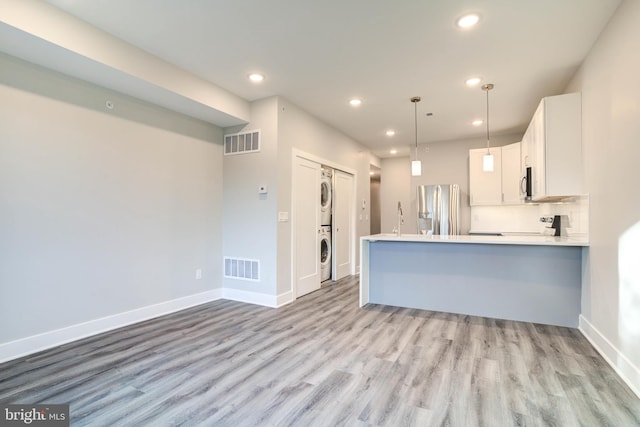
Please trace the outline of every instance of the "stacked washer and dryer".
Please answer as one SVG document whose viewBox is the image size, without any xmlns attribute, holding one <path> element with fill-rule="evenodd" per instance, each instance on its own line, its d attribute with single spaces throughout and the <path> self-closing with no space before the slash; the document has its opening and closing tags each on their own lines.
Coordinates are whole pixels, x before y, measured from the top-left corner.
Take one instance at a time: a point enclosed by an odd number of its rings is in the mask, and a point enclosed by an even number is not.
<svg viewBox="0 0 640 427">
<path fill-rule="evenodd" d="M 320 235 L 320 249 L 321 281 L 331 280 L 332 268 L 332 235 L 331 231 L 332 219 L 333 178 L 332 170 L 323 166 L 321 170 L 321 185 L 320 216 L 321 220 Z"/>
</svg>

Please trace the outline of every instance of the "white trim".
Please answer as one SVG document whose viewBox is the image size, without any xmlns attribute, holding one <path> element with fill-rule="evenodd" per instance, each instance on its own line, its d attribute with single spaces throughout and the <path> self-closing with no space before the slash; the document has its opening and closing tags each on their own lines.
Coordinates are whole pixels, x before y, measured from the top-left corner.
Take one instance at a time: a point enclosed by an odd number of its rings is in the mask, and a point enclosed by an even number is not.
<svg viewBox="0 0 640 427">
<path fill-rule="evenodd" d="M 276 307 L 281 307 L 290 303 L 294 301 L 295 300 L 294 295 L 292 291 L 288 291 L 284 293 L 277 296 L 277 303 Z"/>
<path fill-rule="evenodd" d="M 222 298 L 235 301 L 259 305 L 273 308 L 277 307 L 277 297 L 273 295 L 241 290 L 230 288 L 223 288 L 222 293 Z"/>
<path fill-rule="evenodd" d="M 292 147 L 290 162 L 291 168 L 290 172 L 291 186 L 291 195 L 289 198 L 289 210 L 290 214 L 289 219 L 289 228 L 290 234 L 289 249 L 290 255 L 289 259 L 290 281 L 290 288 L 288 292 L 291 296 L 292 301 L 295 300 L 295 296 L 297 293 L 296 276 L 297 272 L 295 263 L 296 259 L 295 250 L 296 246 L 295 213 L 296 215 L 295 205 L 296 177 L 296 162 L 297 150 Z"/>
<path fill-rule="evenodd" d="M 225 299 L 240 302 L 264 306 L 272 308 L 277 308 L 293 302 L 294 300 L 292 291 L 288 291 L 282 294 L 276 296 L 268 294 L 229 288 L 223 288 L 222 293 L 222 298 Z"/>
<path fill-rule="evenodd" d="M 201 293 L 179 298 L 117 314 L 112 315 L 78 324 L 5 343 L 0 344 L 0 363 L 61 345 L 70 342 L 146 320 L 178 311 L 194 306 L 220 299 L 223 293 L 221 289 L 215 289 Z"/>
<path fill-rule="evenodd" d="M 580 331 L 621 378 L 638 397 L 640 397 L 640 369 L 636 366 L 594 326 L 584 317 L 580 314 L 579 319 L 579 329 Z"/>
<path fill-rule="evenodd" d="M 336 163 L 325 158 L 320 157 L 301 150 L 294 147 L 292 147 L 292 160 L 295 160 L 295 156 L 300 157 L 331 168 L 336 169 L 355 176 L 357 175 L 357 170 L 350 168 L 338 163 Z"/>
</svg>

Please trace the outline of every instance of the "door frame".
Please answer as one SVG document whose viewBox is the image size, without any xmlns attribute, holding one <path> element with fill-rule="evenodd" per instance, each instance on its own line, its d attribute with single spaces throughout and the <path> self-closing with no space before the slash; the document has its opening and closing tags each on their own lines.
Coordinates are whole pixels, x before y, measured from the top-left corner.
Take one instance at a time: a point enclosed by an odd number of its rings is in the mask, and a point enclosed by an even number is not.
<svg viewBox="0 0 640 427">
<path fill-rule="evenodd" d="M 291 281 L 290 287 L 292 295 L 292 301 L 296 299 L 297 292 L 296 275 L 297 260 L 295 248 L 296 240 L 296 219 L 295 202 L 294 198 L 295 194 L 295 167 L 296 157 L 298 157 L 342 171 L 354 177 L 352 187 L 353 194 L 357 196 L 357 173 L 355 169 L 343 165 L 298 149 L 292 147 L 291 164 L 291 192 L 290 209 L 291 215 L 290 219 L 291 235 L 290 247 L 291 251 L 290 267 Z M 356 275 L 356 263 L 355 259 L 356 255 L 357 233 L 357 223 L 356 219 L 357 205 L 357 197 L 353 197 L 351 215 L 350 219 L 352 231 L 351 236 L 351 259 L 353 260 L 351 268 L 351 275 Z M 332 260 L 332 274 L 334 268 Z M 332 202 L 332 210 L 335 209 Z M 332 246 L 335 244 L 332 238 Z"/>
</svg>

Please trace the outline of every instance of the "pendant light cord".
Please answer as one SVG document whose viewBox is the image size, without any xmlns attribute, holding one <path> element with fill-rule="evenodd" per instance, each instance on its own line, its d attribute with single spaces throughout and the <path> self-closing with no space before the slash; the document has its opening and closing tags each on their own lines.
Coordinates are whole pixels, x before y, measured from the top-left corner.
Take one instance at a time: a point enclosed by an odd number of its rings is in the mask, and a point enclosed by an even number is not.
<svg viewBox="0 0 640 427">
<path fill-rule="evenodd" d="M 490 152 L 490 146 L 489 125 L 489 116 L 490 118 L 489 109 L 489 90 L 487 90 L 486 93 L 486 105 L 487 115 L 486 124 L 487 144 L 487 150 L 489 154 Z"/>
<path fill-rule="evenodd" d="M 416 160 L 418 160 L 418 149 L 417 130 L 417 102 L 414 102 L 414 114 L 415 134 L 415 144 Z"/>
<path fill-rule="evenodd" d="M 490 145 L 489 124 L 490 113 L 489 106 L 489 91 L 493 89 L 495 85 L 491 84 L 486 84 L 482 86 L 482 90 L 486 92 L 486 108 L 487 114 L 486 123 L 487 145 L 487 154 L 490 155 Z"/>
<path fill-rule="evenodd" d="M 409 100 L 414 104 L 414 109 L 415 139 L 415 154 L 416 162 L 418 159 L 418 143 L 417 122 L 417 103 L 421 101 L 421 97 L 415 96 L 417 97 L 413 97 Z"/>
</svg>

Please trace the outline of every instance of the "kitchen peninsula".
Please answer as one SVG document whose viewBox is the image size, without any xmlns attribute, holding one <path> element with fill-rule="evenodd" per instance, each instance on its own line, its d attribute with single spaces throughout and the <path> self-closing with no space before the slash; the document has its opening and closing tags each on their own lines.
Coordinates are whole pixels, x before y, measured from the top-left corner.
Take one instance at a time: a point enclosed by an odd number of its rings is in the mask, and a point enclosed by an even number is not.
<svg viewBox="0 0 640 427">
<path fill-rule="evenodd" d="M 520 235 L 504 236 L 450 236 L 381 234 L 361 237 L 360 307 L 370 303 L 448 312 L 577 328 L 580 311 L 583 248 L 588 246 L 587 238 Z"/>
</svg>

